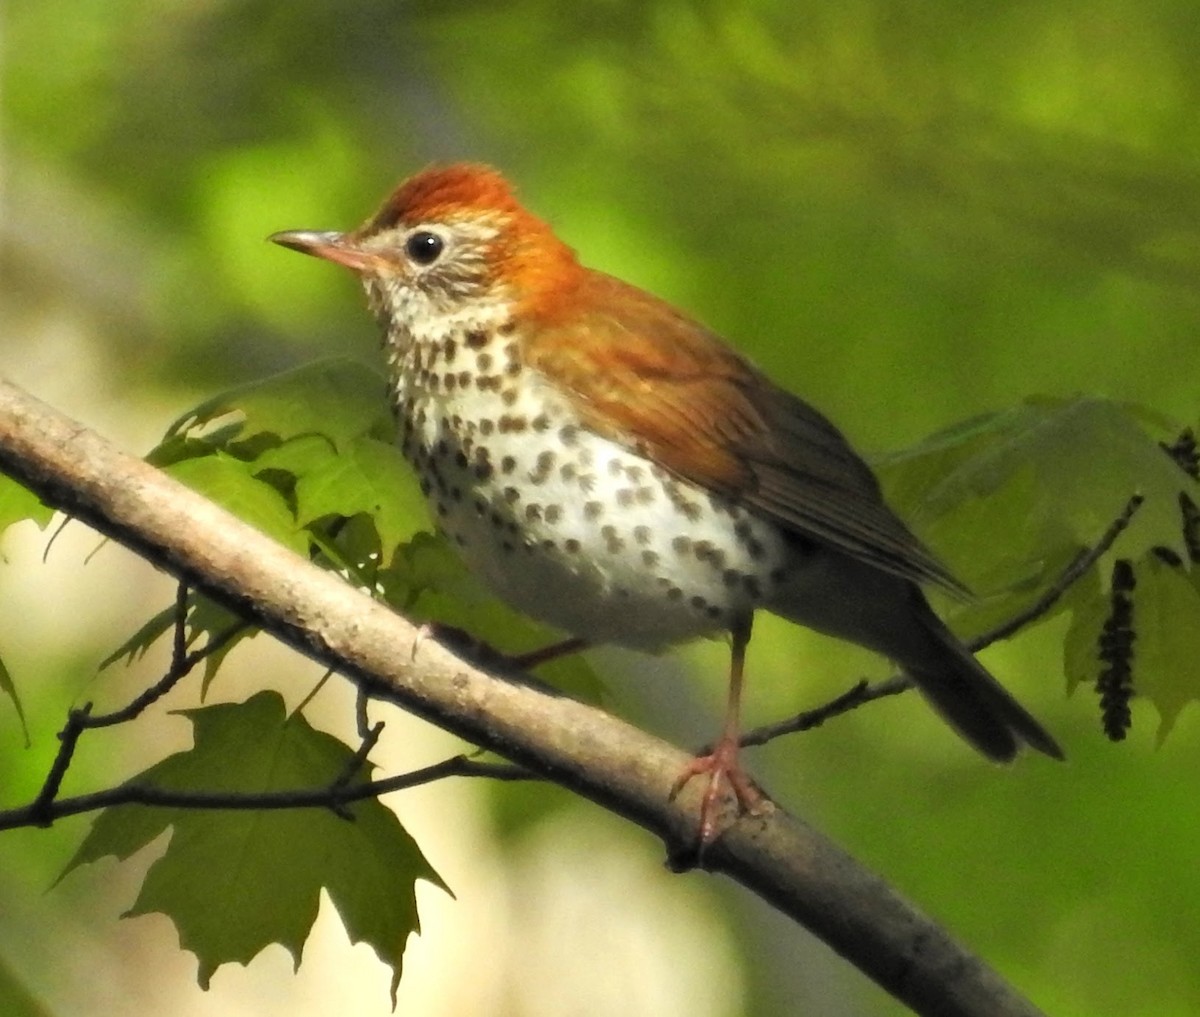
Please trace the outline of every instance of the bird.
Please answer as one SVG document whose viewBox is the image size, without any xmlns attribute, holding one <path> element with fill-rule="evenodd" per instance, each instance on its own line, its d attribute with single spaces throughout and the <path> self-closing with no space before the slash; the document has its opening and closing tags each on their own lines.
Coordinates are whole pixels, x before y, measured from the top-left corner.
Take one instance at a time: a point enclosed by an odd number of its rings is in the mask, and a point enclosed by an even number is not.
<svg viewBox="0 0 1200 1017">
<path fill-rule="evenodd" d="M 508 604 L 564 633 L 564 640 L 524 660 L 529 665 L 594 645 L 614 644 L 652 652 L 704 636 L 726 636 L 730 646 L 729 692 L 720 737 L 679 774 L 672 795 L 696 775 L 708 778 L 700 807 L 700 844 L 719 836 L 721 804 L 731 793 L 740 810 L 758 811 L 765 795 L 743 769 L 738 753 L 746 652 L 759 609 L 889 657 L 960 736 L 991 761 L 1010 762 L 1023 744 L 1059 760 L 1063 751 L 1041 724 L 993 677 L 931 609 L 922 585 L 967 597 L 968 591 L 887 504 L 874 472 L 829 419 L 771 379 L 717 334 L 673 305 L 616 277 L 586 267 L 547 222 L 525 208 L 502 173 L 484 164 L 453 163 L 431 165 L 400 183 L 367 222 L 352 231 L 287 230 L 268 238 L 279 245 L 346 267 L 358 276 L 380 329 L 399 447 L 415 472 L 437 526 L 473 571 Z"/>
</svg>

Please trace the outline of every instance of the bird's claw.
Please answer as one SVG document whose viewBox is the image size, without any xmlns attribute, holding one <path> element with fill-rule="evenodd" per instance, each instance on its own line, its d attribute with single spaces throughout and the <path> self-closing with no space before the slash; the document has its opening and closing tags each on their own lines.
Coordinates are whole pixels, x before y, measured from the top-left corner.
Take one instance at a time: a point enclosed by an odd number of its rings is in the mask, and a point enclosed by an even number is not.
<svg viewBox="0 0 1200 1017">
<path fill-rule="evenodd" d="M 721 830 L 721 800 L 726 786 L 732 791 L 739 814 L 760 815 L 769 804 L 769 799 L 740 766 L 738 760 L 738 746 L 736 741 L 721 739 L 711 753 L 693 758 L 684 769 L 674 784 L 669 796 L 672 801 L 692 778 L 708 774 L 708 784 L 701 802 L 697 855 L 702 856 L 706 848 L 714 842 Z"/>
</svg>

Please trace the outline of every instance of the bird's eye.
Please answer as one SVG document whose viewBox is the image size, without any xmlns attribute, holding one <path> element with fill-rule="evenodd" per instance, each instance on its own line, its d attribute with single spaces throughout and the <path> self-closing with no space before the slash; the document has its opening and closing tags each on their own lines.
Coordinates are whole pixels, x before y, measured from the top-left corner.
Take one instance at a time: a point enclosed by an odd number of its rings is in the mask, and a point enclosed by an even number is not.
<svg viewBox="0 0 1200 1017">
<path fill-rule="evenodd" d="M 440 256 L 444 248 L 444 242 L 440 236 L 429 231 L 422 230 L 414 233 L 405 240 L 405 251 L 410 260 L 419 265 L 426 266 L 433 264 Z"/>
</svg>

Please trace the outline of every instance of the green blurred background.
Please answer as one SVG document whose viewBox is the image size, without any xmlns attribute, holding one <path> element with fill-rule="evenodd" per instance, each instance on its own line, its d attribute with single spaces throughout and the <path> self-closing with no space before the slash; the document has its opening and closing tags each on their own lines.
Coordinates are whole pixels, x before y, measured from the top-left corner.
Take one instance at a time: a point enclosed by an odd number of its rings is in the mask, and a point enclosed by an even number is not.
<svg viewBox="0 0 1200 1017">
<path fill-rule="evenodd" d="M 1195 423 L 1200 383 L 1200 10 L 1191 0 L 1048 0 L 1044 3 L 724 2 L 311 3 L 9 0 L 0 41 L 0 268 L 0 370 L 137 452 L 149 447 L 174 415 L 219 389 L 330 353 L 375 358 L 375 329 L 350 278 L 262 242 L 278 228 L 343 228 L 360 222 L 398 179 L 434 160 L 469 158 L 498 164 L 589 264 L 628 278 L 692 311 L 837 420 L 864 450 L 895 450 L 950 422 L 1036 394 L 1100 393 Z M 1062 738 L 1068 766 L 1028 758 L 1006 772 L 977 761 L 912 698 L 887 702 L 755 755 L 752 764 L 776 796 L 844 842 L 1055 1015 L 1167 1017 L 1200 1013 L 1200 875 L 1195 859 L 1200 721 L 1187 710 L 1165 746 L 1155 746 L 1153 710 L 1137 706 L 1130 740 L 1106 744 L 1088 695 L 1065 699 L 1059 620 L 988 653 L 985 659 Z M 399 1012 L 430 1014 L 895 1014 L 903 1011 L 841 961 L 738 889 L 699 875 L 678 879 L 659 869 L 660 846 L 561 793 L 519 787 L 442 789 L 396 803 L 459 898 L 425 895 L 426 931 L 409 953 Z M 0 838 L 0 962 L 53 1013 L 317 1014 L 361 991 L 358 1013 L 387 1013 L 387 972 L 343 940 L 330 914 L 296 978 L 282 955 L 220 972 L 204 995 L 166 920 L 114 921 L 135 893 L 137 863 L 77 875 L 43 895 L 84 829 L 78 821 Z M 0 782 L 5 805 L 26 799 L 42 773 L 66 704 L 81 694 L 117 700 L 154 671 L 88 682 L 96 661 L 169 596 L 169 588 L 110 548 L 80 573 L 94 540 L 70 538 L 41 566 L 44 537 L 15 533 L 0 588 L 0 647 L 27 699 L 35 745 L 26 751 L 12 716 L 0 714 Z M 688 745 L 712 734 L 723 693 L 725 650 L 706 644 L 658 661 L 614 652 L 596 655 L 617 711 Z M 751 648 L 751 721 L 819 703 L 881 663 L 768 619 Z M 109 782 L 167 751 L 154 734 L 134 748 L 115 740 L 80 761 L 79 784 Z M 455 747 L 452 740 L 393 721 L 409 737 L 388 761 L 398 770 Z M 307 686 L 290 659 L 259 647 L 274 683 L 299 697 Z M 233 699 L 262 683 L 265 665 L 214 690 Z M 348 723 L 334 692 L 326 727 Z"/>
</svg>

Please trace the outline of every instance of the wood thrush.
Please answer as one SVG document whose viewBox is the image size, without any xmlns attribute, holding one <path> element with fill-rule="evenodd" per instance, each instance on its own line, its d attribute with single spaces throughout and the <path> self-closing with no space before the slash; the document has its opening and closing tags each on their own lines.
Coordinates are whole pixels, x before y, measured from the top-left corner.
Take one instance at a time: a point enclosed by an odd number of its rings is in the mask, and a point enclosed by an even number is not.
<svg viewBox="0 0 1200 1017">
<path fill-rule="evenodd" d="M 733 649 L 725 730 L 711 755 L 698 757 L 679 780 L 710 774 L 702 808 L 701 843 L 716 835 L 716 806 L 726 780 L 744 807 L 761 795 L 738 766 L 739 700 L 753 613 L 760 608 L 879 652 L 900 665 L 938 712 L 990 760 L 1010 761 L 1022 742 L 1055 758 L 1063 754 L 1053 739 L 973 657 L 930 608 L 918 584 L 965 590 L 885 504 L 876 477 L 834 426 L 808 405 L 779 387 L 707 329 L 657 297 L 581 264 L 549 226 L 519 205 L 505 179 L 485 166 L 461 164 L 427 169 L 398 186 L 375 216 L 354 232 L 288 231 L 270 237 L 279 244 L 346 266 L 358 274 L 381 326 L 402 450 L 414 466 L 439 526 L 473 568 L 506 602 L 574 637 L 563 646 L 610 643 L 651 650 L 704 635 L 730 632 Z"/>
</svg>

